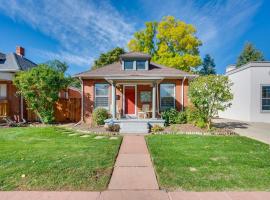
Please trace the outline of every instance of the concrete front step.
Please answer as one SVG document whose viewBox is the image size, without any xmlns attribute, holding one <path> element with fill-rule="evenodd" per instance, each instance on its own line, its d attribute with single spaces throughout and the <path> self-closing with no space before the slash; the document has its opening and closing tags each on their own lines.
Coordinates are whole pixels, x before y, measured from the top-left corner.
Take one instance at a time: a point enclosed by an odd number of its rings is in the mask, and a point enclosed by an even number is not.
<svg viewBox="0 0 270 200">
<path fill-rule="evenodd" d="M 163 119 L 129 119 L 123 118 L 125 119 L 109 119 L 105 120 L 105 124 L 119 124 L 120 126 L 120 133 L 127 134 L 125 133 L 132 134 L 148 134 L 150 130 L 150 126 L 151 127 L 155 125 L 158 125 L 163 127 L 165 122 Z"/>
<path fill-rule="evenodd" d="M 127 122 L 120 122 L 120 133 L 130 133 L 141 134 L 145 134 L 149 133 L 149 127 L 148 122 L 134 121 L 131 121 Z"/>
</svg>

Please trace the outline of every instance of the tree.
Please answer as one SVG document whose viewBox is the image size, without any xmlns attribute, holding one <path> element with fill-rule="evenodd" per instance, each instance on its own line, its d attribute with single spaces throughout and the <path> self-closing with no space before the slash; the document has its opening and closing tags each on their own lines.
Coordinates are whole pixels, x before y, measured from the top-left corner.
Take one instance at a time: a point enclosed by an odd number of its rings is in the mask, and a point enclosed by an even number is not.
<svg viewBox="0 0 270 200">
<path fill-rule="evenodd" d="M 236 66 L 239 67 L 249 62 L 254 61 L 262 61 L 264 60 L 264 56 L 262 52 L 258 50 L 250 43 L 246 43 L 243 50 L 238 58 Z"/>
<path fill-rule="evenodd" d="M 211 119 L 217 115 L 219 111 L 223 111 L 231 105 L 230 101 L 233 99 L 233 95 L 231 92 L 231 88 L 232 84 L 226 76 L 216 75 L 208 75 L 206 76 L 201 76 L 195 79 L 191 82 L 189 90 L 189 94 L 188 94 L 192 104 L 197 108 L 199 113 L 207 124 L 207 128 L 210 129 L 212 124 Z"/>
<path fill-rule="evenodd" d="M 31 110 L 35 112 L 40 119 L 42 123 L 49 123 L 53 122 L 54 118 L 54 105 L 58 98 L 58 94 L 60 90 L 65 89 L 69 84 L 72 78 L 65 77 L 63 69 L 63 63 L 57 61 L 52 65 L 48 64 L 41 64 L 27 71 L 20 72 L 15 76 L 14 83 L 18 90 L 21 95 L 23 96 L 26 101 L 27 105 Z"/>
<path fill-rule="evenodd" d="M 117 61 L 119 61 L 119 57 L 120 55 L 125 53 L 125 50 L 123 48 L 117 47 L 105 53 L 102 53 L 94 62 L 94 66 L 93 64 L 92 70 L 97 69 L 106 65 L 111 64 Z"/>
<path fill-rule="evenodd" d="M 196 32 L 196 28 L 192 25 L 176 19 L 172 16 L 166 16 L 159 22 L 147 22 L 145 29 L 135 33 L 134 38 L 129 41 L 128 45 L 129 51 L 137 51 L 150 54 L 154 62 L 168 66 L 186 71 L 191 71 L 191 68 L 197 68 L 201 63 L 201 59 L 199 55 L 199 47 L 203 43 L 195 36 Z"/>
<path fill-rule="evenodd" d="M 202 67 L 199 72 L 201 75 L 205 75 L 216 74 L 215 66 L 216 66 L 213 58 L 208 54 L 206 54 L 203 60 Z"/>
</svg>

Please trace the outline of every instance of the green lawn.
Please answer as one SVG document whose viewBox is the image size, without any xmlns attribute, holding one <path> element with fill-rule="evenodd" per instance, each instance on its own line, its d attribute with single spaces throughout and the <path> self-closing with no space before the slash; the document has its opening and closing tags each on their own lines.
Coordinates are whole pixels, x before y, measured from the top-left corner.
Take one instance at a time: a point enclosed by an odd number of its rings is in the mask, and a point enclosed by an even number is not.
<svg viewBox="0 0 270 200">
<path fill-rule="evenodd" d="M 269 145 L 264 144 L 251 139 L 238 136 L 207 136 L 185 135 L 151 135 L 146 138 L 156 170 L 160 187 L 171 190 L 204 191 L 244 190 L 257 190 L 270 191 L 270 150 Z"/>
<path fill-rule="evenodd" d="M 121 141 L 121 137 L 115 140 L 109 140 L 109 137 L 101 139 L 94 139 L 94 134 L 89 137 L 69 136 L 72 132 L 62 129 L 53 127 L 39 128 L 32 128 L 4 128 L 0 129 L 0 190 L 101 190 L 106 188 L 110 178 L 112 170 L 118 151 Z"/>
</svg>

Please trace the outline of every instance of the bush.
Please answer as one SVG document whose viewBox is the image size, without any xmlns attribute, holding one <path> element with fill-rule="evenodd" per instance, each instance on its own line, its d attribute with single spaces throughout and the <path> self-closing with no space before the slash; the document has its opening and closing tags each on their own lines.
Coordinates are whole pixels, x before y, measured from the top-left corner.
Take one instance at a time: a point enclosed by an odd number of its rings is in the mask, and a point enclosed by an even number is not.
<svg viewBox="0 0 270 200">
<path fill-rule="evenodd" d="M 120 128 L 120 125 L 118 124 L 109 124 L 105 125 L 105 127 L 106 131 L 115 132 L 119 132 Z"/>
<path fill-rule="evenodd" d="M 206 126 L 206 120 L 203 116 L 199 111 L 198 109 L 192 106 L 191 106 L 186 109 L 186 118 L 188 123 L 193 124 L 201 128 L 205 128 Z"/>
<path fill-rule="evenodd" d="M 105 122 L 103 121 L 109 118 L 109 114 L 107 110 L 104 108 L 96 108 L 93 113 L 93 120 L 96 125 L 104 125 Z"/>
<path fill-rule="evenodd" d="M 164 130 L 164 127 L 162 127 L 159 125 L 156 124 L 151 127 L 151 132 L 154 133 L 160 132 Z"/>
<path fill-rule="evenodd" d="M 175 109 L 171 109 L 167 110 L 161 113 L 162 118 L 165 120 L 165 124 L 167 125 L 172 124 L 182 124 L 187 122 L 186 113 L 184 112 L 180 112 Z"/>
<path fill-rule="evenodd" d="M 185 111 L 181 112 L 178 112 L 178 114 L 175 121 L 176 124 L 183 124 L 187 123 L 187 115 Z"/>
</svg>

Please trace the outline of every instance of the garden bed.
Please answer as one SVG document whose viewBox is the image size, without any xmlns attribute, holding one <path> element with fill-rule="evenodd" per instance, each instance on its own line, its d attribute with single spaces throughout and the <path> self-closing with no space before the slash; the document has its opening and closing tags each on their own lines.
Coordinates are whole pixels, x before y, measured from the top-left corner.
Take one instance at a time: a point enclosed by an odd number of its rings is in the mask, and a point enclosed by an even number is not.
<svg viewBox="0 0 270 200">
<path fill-rule="evenodd" d="M 210 130 L 210 131 L 205 128 L 200 128 L 192 124 L 172 124 L 170 125 L 165 127 L 164 130 L 154 133 L 157 134 L 190 134 L 209 135 L 238 135 L 232 130 L 234 129 L 220 128 L 214 128 Z"/>
</svg>

